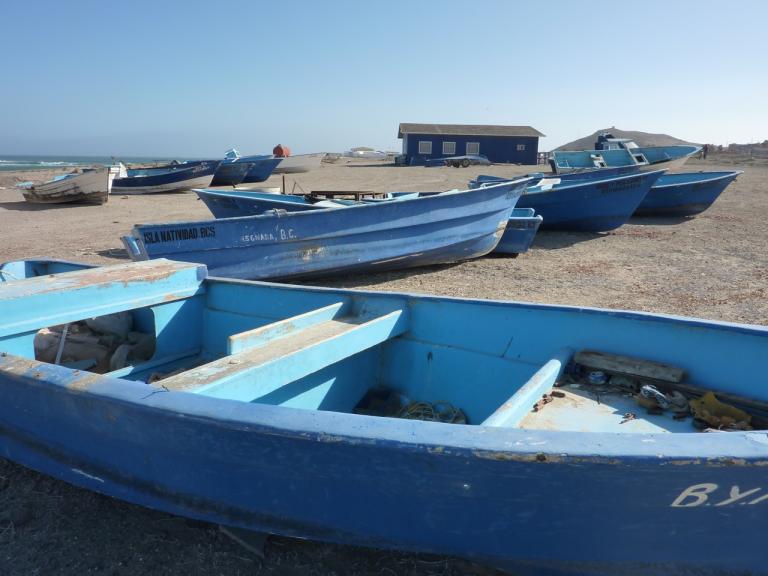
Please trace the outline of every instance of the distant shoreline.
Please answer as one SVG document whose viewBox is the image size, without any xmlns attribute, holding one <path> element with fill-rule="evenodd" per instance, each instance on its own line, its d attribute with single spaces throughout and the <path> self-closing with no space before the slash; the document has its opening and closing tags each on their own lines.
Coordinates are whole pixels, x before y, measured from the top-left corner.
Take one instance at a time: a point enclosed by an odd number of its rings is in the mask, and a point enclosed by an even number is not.
<svg viewBox="0 0 768 576">
<path fill-rule="evenodd" d="M 58 155 L 6 155 L 0 154 L 0 172 L 17 171 L 31 171 L 64 169 L 83 166 L 96 165 L 111 165 L 118 161 L 133 164 L 139 164 L 163 162 L 192 160 L 192 158 L 176 157 L 151 157 L 145 156 L 141 157 L 123 156 L 80 156 Z"/>
</svg>

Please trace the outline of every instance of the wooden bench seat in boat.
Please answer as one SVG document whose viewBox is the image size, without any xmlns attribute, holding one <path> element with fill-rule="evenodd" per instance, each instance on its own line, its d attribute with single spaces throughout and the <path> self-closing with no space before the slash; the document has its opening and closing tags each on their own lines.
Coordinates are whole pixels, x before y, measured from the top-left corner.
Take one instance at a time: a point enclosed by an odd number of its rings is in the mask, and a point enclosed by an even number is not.
<svg viewBox="0 0 768 576">
<path fill-rule="evenodd" d="M 342 302 L 231 336 L 228 340 L 228 355 L 178 375 L 163 379 L 161 385 L 167 389 L 193 392 L 210 396 L 251 402 L 301 378 L 404 333 L 407 329 L 407 313 L 400 309 L 378 316 L 336 316 L 347 308 Z"/>
</svg>

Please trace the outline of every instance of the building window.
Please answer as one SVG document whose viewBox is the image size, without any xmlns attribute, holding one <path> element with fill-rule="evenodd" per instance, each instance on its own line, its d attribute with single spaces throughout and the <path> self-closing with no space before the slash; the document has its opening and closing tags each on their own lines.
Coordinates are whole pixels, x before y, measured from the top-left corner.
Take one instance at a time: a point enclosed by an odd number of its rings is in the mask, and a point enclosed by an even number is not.
<svg viewBox="0 0 768 576">
<path fill-rule="evenodd" d="M 455 155 L 456 151 L 456 143 L 454 142 L 443 142 L 442 147 L 442 151 L 443 155 Z"/>
<path fill-rule="evenodd" d="M 517 144 L 517 148 L 516 146 L 517 151 L 524 151 L 526 147 L 525 144 Z"/>
<path fill-rule="evenodd" d="M 478 142 L 467 142 L 466 145 L 466 154 L 469 155 L 478 155 L 480 152 L 480 143 Z"/>
<path fill-rule="evenodd" d="M 418 153 L 422 155 L 432 155 L 432 141 L 419 141 L 418 146 Z"/>
</svg>

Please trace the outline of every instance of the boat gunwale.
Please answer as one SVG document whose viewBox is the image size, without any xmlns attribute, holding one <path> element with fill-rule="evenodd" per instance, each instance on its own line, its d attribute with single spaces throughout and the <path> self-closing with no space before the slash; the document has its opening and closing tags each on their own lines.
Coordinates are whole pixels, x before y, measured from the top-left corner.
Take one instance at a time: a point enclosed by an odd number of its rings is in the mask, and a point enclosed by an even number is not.
<svg viewBox="0 0 768 576">
<path fill-rule="evenodd" d="M 535 192 L 531 194 L 544 194 L 561 190 L 568 190 L 579 187 L 586 187 L 611 182 L 623 181 L 631 178 L 635 178 L 639 177 L 643 180 L 647 180 L 650 176 L 656 175 L 656 179 L 664 175 L 667 171 L 666 169 L 656 169 L 658 170 L 640 171 L 629 174 L 618 175 L 601 179 L 593 179 L 577 180 L 567 183 L 560 182 L 552 185 L 552 188 L 545 190 Z M 558 177 L 552 176 L 553 180 Z M 527 191 L 525 194 L 530 194 Z"/>
<path fill-rule="evenodd" d="M 710 173 L 715 174 L 720 174 L 720 176 L 716 176 L 699 180 L 666 184 L 656 184 L 652 186 L 652 190 L 657 190 L 661 188 L 679 187 L 696 184 L 708 183 L 712 183 L 731 178 L 735 178 L 744 173 L 740 170 L 734 171 L 713 171 L 709 172 L 705 171 L 693 172 L 679 172 L 666 174 L 672 176 L 694 174 L 706 174 Z"/>
</svg>

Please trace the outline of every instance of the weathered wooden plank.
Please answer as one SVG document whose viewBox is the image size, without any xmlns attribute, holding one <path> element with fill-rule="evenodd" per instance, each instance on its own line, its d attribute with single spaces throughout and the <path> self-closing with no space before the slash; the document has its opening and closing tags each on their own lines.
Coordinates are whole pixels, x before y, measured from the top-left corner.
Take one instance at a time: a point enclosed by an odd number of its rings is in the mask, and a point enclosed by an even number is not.
<svg viewBox="0 0 768 576">
<path fill-rule="evenodd" d="M 623 356 L 588 350 L 582 350 L 575 355 L 574 362 L 586 367 L 607 372 L 670 382 L 681 382 L 685 376 L 685 371 L 679 367 L 638 358 Z"/>
<path fill-rule="evenodd" d="M 85 269 L 48 276 L 44 276 L 0 284 L 0 317 L 4 323 L 0 330 L 0 337 L 32 331 L 42 328 L 98 316 L 150 306 L 187 298 L 203 291 L 202 282 L 206 275 L 206 267 L 201 265 L 159 259 L 153 261 Z"/>
</svg>

